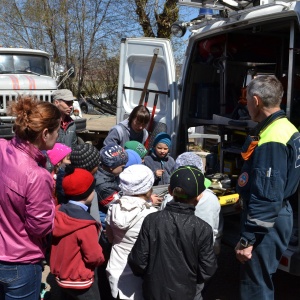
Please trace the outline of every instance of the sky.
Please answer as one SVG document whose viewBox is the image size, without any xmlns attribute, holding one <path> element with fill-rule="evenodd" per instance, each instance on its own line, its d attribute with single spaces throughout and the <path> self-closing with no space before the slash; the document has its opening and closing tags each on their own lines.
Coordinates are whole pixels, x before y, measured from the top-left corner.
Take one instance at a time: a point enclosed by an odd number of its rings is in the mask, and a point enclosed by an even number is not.
<svg viewBox="0 0 300 300">
<path fill-rule="evenodd" d="M 184 36 L 180 38 L 173 37 L 172 39 L 172 43 L 174 47 L 174 55 L 178 64 L 182 63 L 184 55 L 185 50 L 188 44 L 189 37 L 191 33 L 188 29 L 187 30 Z M 187 22 L 197 17 L 199 13 L 199 8 L 184 6 L 179 6 L 179 21 L 183 21 Z"/>
</svg>

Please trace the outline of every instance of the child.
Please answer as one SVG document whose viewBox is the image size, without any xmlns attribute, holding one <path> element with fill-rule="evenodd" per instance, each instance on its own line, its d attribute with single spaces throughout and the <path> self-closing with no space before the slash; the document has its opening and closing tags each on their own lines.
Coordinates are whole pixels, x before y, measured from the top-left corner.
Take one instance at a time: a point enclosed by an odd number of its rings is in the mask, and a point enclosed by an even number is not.
<svg viewBox="0 0 300 300">
<path fill-rule="evenodd" d="M 105 146 L 112 143 L 117 144 L 123 147 L 127 141 L 133 140 L 138 141 L 144 144 L 148 136 L 148 132 L 146 128 L 150 119 L 150 113 L 147 107 L 143 105 L 137 105 L 131 112 L 127 119 L 112 127 L 108 134 L 103 143 Z"/>
<path fill-rule="evenodd" d="M 110 144 L 103 147 L 100 151 L 100 165 L 98 170 L 95 174 L 96 183 L 95 188 L 97 195 L 99 204 L 100 218 L 104 229 L 105 227 L 105 219 L 108 208 L 110 204 L 119 199 L 119 194 L 118 194 L 120 190 L 119 185 L 119 175 L 123 170 L 125 166 L 128 161 L 128 155 L 124 149 L 120 146 L 116 144 Z"/>
<path fill-rule="evenodd" d="M 147 202 L 151 196 L 154 179 L 152 171 L 147 167 L 141 164 L 129 166 L 120 175 L 120 185 L 123 195 L 117 202 L 109 207 L 106 220 L 107 224 L 106 229 L 108 239 L 113 244 L 110 258 L 106 269 L 112 292 L 113 298 L 124 299 L 142 299 L 142 281 L 139 277 L 134 276 L 127 263 L 127 258 L 130 251 L 136 240 L 142 224 L 143 220 L 147 215 L 157 210 Z"/>
<path fill-rule="evenodd" d="M 93 175 L 97 172 L 100 162 L 100 154 L 97 148 L 90 144 L 87 143 L 83 144 L 79 144 L 72 147 L 72 152 L 70 157 L 72 166 L 84 169 L 88 171 Z M 111 246 L 107 241 L 104 234 L 102 232 L 99 242 L 102 248 L 105 259 L 106 257 L 106 262 L 97 268 L 97 272 L 101 299 L 111 300 L 111 293 L 110 288 L 106 274 L 105 270 L 107 262 L 109 257 Z M 97 194 L 95 193 L 89 210 L 91 215 L 96 221 L 100 222 L 99 209 Z"/>
<path fill-rule="evenodd" d="M 71 148 L 65 145 L 60 143 L 56 143 L 53 148 L 52 150 L 48 150 L 47 153 L 48 156 L 50 161 L 53 166 L 53 170 L 52 170 L 51 174 L 53 178 L 54 188 L 53 193 L 56 204 L 56 205 L 60 203 L 64 194 L 63 193 L 61 185 L 63 176 L 64 176 L 64 169 L 67 164 L 71 164 L 70 158 L 70 154 L 72 150 Z"/>
<path fill-rule="evenodd" d="M 194 215 L 195 207 L 202 196 L 203 191 L 206 189 L 204 183 L 204 176 L 200 170 L 192 166 L 184 166 L 178 168 L 171 176 L 170 181 L 169 192 L 174 197 L 174 202 L 169 202 L 164 210 L 149 215 L 145 218 L 137 240 L 128 258 L 128 262 L 134 274 L 143 278 L 143 295 L 145 300 L 156 299 L 193 300 L 196 294 L 196 289 L 197 283 L 201 283 L 210 278 L 215 272 L 217 267 L 216 258 L 213 249 L 213 238 L 211 226 L 204 221 Z"/>
<path fill-rule="evenodd" d="M 99 167 L 100 159 L 100 154 L 97 148 L 90 144 L 86 143 L 82 144 L 79 144 L 72 147 L 72 152 L 70 157 L 71 163 L 75 168 L 79 168 L 84 169 L 88 171 L 93 175 L 96 173 Z M 91 215 L 95 220 L 100 222 L 98 201 L 96 192 L 95 194 L 94 192 L 94 198 L 92 202 L 89 210 Z"/>
<path fill-rule="evenodd" d="M 149 156 L 145 156 L 144 164 L 150 168 L 154 172 L 155 180 L 154 185 L 162 185 L 169 184 L 171 174 L 173 170 L 175 162 L 173 158 L 169 154 L 170 149 L 171 145 L 171 138 L 166 132 L 161 132 L 155 137 L 151 151 Z"/>
<path fill-rule="evenodd" d="M 63 180 L 62 184 L 68 203 L 57 206 L 55 218 L 50 259 L 50 267 L 51 273 L 55 275 L 58 285 L 63 289 L 65 293 L 76 299 L 87 299 L 100 300 L 100 296 L 97 281 L 94 280 L 94 269 L 105 262 L 101 247 L 98 242 L 98 237 L 100 228 L 99 224 L 93 219 L 87 211 L 90 204 L 94 196 L 94 191 L 95 181 L 93 175 L 87 170 L 66 166 L 66 174 Z"/>
<path fill-rule="evenodd" d="M 212 190 L 207 188 L 211 185 L 211 181 L 206 178 L 204 184 L 206 188 L 201 199 L 198 203 L 195 208 L 195 215 L 203 220 L 209 224 L 213 228 L 214 250 L 216 255 L 220 254 L 221 240 L 222 233 L 223 229 L 223 220 L 221 211 L 221 207 L 219 201 L 217 197 Z M 200 156 L 195 153 L 191 152 L 184 152 L 178 156 L 175 162 L 175 170 L 179 167 L 189 165 L 196 167 L 204 174 L 204 168 L 202 160 Z M 161 204 L 160 209 L 164 209 L 167 202 L 173 200 L 173 197 L 169 194 L 167 194 L 164 199 L 163 203 Z"/>
<path fill-rule="evenodd" d="M 144 145 L 137 141 L 127 141 L 124 146 L 124 148 L 125 150 L 130 149 L 136 152 L 141 157 L 142 161 L 143 162 L 144 162 L 144 158 L 147 154 L 148 151 L 147 150 Z"/>
</svg>

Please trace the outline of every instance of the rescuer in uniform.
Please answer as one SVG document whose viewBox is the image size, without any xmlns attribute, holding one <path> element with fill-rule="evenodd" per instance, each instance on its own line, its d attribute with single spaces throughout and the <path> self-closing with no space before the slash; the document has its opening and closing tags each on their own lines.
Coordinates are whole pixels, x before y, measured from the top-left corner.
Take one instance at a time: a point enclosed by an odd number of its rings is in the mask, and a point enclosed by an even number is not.
<svg viewBox="0 0 300 300">
<path fill-rule="evenodd" d="M 237 189 L 243 200 L 243 206 L 241 237 L 235 249 L 237 259 L 242 263 L 241 267 L 240 292 L 242 300 L 251 299 L 269 300 L 274 299 L 274 291 L 272 276 L 276 271 L 282 254 L 287 249 L 292 232 L 293 216 L 292 209 L 288 199 L 294 194 L 299 184 L 300 172 L 300 134 L 296 128 L 286 117 L 285 112 L 280 109 L 280 105 L 283 94 L 283 87 L 275 76 L 258 76 L 249 83 L 247 90 L 247 106 L 252 120 L 258 123 L 252 136 L 248 136 L 242 150 L 242 156 L 245 161 L 238 180 Z"/>
</svg>

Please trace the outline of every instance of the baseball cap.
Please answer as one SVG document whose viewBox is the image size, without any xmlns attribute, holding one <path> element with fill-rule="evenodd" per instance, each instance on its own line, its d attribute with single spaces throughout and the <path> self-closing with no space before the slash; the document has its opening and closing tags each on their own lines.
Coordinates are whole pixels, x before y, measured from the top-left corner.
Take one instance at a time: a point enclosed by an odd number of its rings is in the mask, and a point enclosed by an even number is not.
<svg viewBox="0 0 300 300">
<path fill-rule="evenodd" d="M 188 165 L 189 166 L 182 166 L 173 172 L 170 179 L 170 188 L 172 192 L 176 187 L 182 188 L 185 194 L 175 195 L 181 198 L 194 198 L 201 194 L 206 188 L 205 182 L 205 178 L 201 170 L 196 167 Z"/>
<path fill-rule="evenodd" d="M 174 170 L 181 166 L 185 166 L 188 165 L 196 167 L 204 174 L 204 168 L 202 159 L 200 156 L 193 152 L 184 152 L 178 156 L 175 162 Z M 206 187 L 207 188 L 211 186 L 211 182 L 209 179 L 205 178 L 205 183 L 204 183 Z"/>
<path fill-rule="evenodd" d="M 53 95 L 53 100 L 60 100 L 67 101 L 71 101 L 75 100 L 75 98 L 70 90 L 66 89 L 60 89 L 62 90 L 57 90 L 53 92 L 52 97 Z"/>
</svg>

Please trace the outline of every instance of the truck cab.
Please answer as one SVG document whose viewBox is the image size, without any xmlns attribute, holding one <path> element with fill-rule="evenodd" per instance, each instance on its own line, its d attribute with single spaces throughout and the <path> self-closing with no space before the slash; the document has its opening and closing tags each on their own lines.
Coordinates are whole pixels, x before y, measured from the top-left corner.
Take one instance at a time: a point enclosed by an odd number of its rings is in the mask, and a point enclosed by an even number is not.
<svg viewBox="0 0 300 300">
<path fill-rule="evenodd" d="M 216 159 L 211 167 L 213 173 L 226 174 L 232 179 L 238 176 L 242 162 L 240 157 L 241 147 L 246 136 L 257 123 L 250 120 L 247 109 L 245 95 L 246 86 L 253 77 L 265 74 L 273 74 L 282 82 L 285 92 L 282 103 L 282 108 L 292 123 L 298 128 L 300 127 L 300 41 L 299 27 L 300 13 L 300 1 L 262 1 L 258 2 L 234 1 L 222 1 L 222 5 L 216 6 L 213 1 L 183 1 L 179 3 L 199 8 L 199 16 L 191 21 L 175 22 L 174 34 L 188 29 L 190 33 L 179 78 L 175 78 L 174 60 L 169 41 L 164 39 L 130 38 L 122 40 L 121 48 L 117 122 L 122 121 L 139 102 L 142 91 L 143 92 L 154 49 L 159 48 L 157 57 L 146 92 L 148 109 L 152 110 L 155 94 L 158 94 L 158 104 L 153 120 L 172 136 L 172 146 L 171 155 L 175 158 L 180 154 L 189 150 L 189 129 L 193 127 L 201 129 L 197 136 L 203 140 L 203 144 L 215 149 Z M 282 258 L 280 268 L 295 275 L 300 275 L 300 231 L 298 227 L 300 216 L 298 208 L 300 192 L 298 187 L 298 194 L 292 204 L 295 213 L 294 232 L 289 248 Z M 201 14 L 202 7 L 210 12 Z"/>
<path fill-rule="evenodd" d="M 47 52 L 33 49 L 15 48 L 0 48 L 0 138 L 10 138 L 14 136 L 12 126 L 14 119 L 7 114 L 7 106 L 9 105 L 9 101 L 15 100 L 20 95 L 32 95 L 36 96 L 38 100 L 51 102 L 51 97 L 53 92 L 58 89 L 58 84 L 57 79 L 53 75 L 51 67 L 50 56 Z M 82 118 L 81 110 L 78 101 L 74 101 L 74 109 L 72 117 L 77 124 L 78 130 L 85 130 L 86 126 L 86 120 Z"/>
</svg>

